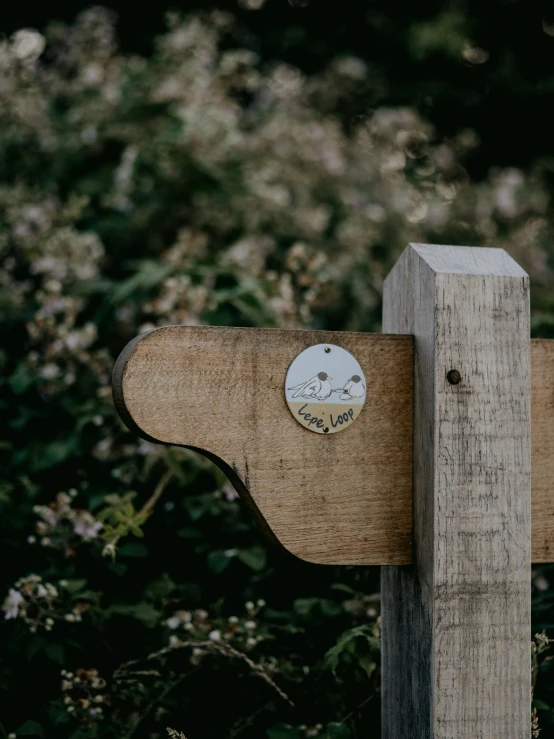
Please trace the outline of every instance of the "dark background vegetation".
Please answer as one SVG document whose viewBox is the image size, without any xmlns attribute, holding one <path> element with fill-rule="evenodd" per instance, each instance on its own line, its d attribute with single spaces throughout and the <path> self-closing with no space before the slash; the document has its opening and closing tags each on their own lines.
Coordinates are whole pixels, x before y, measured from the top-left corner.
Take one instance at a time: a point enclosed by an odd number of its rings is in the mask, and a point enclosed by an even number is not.
<svg viewBox="0 0 554 739">
<path fill-rule="evenodd" d="M 162 737 L 168 724 L 192 739 L 287 739 L 379 737 L 379 571 L 375 568 L 326 568 L 305 564 L 267 547 L 227 483 L 212 466 L 181 450 L 162 450 L 139 441 L 119 424 L 110 400 L 109 371 L 123 345 L 144 327 L 189 321 L 216 324 L 379 330 L 381 281 L 407 240 L 504 246 L 533 276 L 533 334 L 554 338 L 552 218 L 554 99 L 554 4 L 534 2 L 393 2 L 270 0 L 255 10 L 231 0 L 214 4 L 112 3 L 119 46 L 103 51 L 104 22 L 75 20 L 88 3 L 12 3 L 0 11 L 1 29 L 8 41 L 19 28 L 36 28 L 49 39 L 38 67 L 7 61 L 0 103 L 1 252 L 7 266 L 0 288 L 3 326 L 0 517 L 3 557 L 1 598 L 7 597 L 0 655 L 0 735 L 115 738 Z M 258 54 L 244 65 L 267 79 L 284 62 L 303 71 L 303 83 L 287 97 L 263 82 L 259 95 L 213 66 L 214 97 L 224 114 L 240 106 L 239 123 L 222 123 L 245 135 L 245 146 L 214 155 L 220 136 L 182 140 L 178 105 L 195 108 L 186 91 L 202 72 L 203 41 L 195 42 L 196 58 L 161 41 L 171 9 L 205 19 L 209 10 L 228 10 L 238 20 L 218 38 L 218 55 L 239 47 Z M 535 697 L 543 738 L 554 737 L 554 685 L 545 641 L 538 644 L 540 671 Z M 338 139 L 348 162 L 345 173 L 329 173 L 313 156 L 300 131 L 313 122 L 324 127 L 324 149 Z M 554 631 L 550 566 L 533 570 L 533 631 Z M 78 81 L 89 60 L 116 74 L 119 96 L 114 102 Z M 251 188 L 251 160 L 292 191 L 291 201 L 275 204 Z M 365 73 L 347 85 L 331 64 L 344 56 L 365 61 Z M 390 160 L 409 140 L 426 145 L 390 175 Z M 159 99 L 158 91 L 176 74 L 185 92 Z M 267 119 L 275 121 L 286 156 L 264 134 Z M 425 200 L 448 217 L 420 218 L 415 211 Z M 329 218 L 321 228 L 311 225 L 321 206 Z M 40 583 L 53 583 L 57 594 L 44 595 Z M 141 511 L 159 493 L 148 519 Z M 236 654 L 216 649 L 219 642 L 231 645 Z"/>
<path fill-rule="evenodd" d="M 380 79 L 380 92 L 359 102 L 363 109 L 378 105 L 412 105 L 435 124 L 446 137 L 467 126 L 478 132 L 482 144 L 467 165 L 473 177 L 483 177 L 492 165 L 530 166 L 538 157 L 552 157 L 554 70 L 554 4 L 550 1 L 497 0 L 489 3 L 468 0 L 448 3 L 425 0 L 415 3 L 392 1 L 387 3 L 346 0 L 338 4 L 332 0 L 271 0 L 255 12 L 240 6 L 236 0 L 213 3 L 182 2 L 177 4 L 114 2 L 107 5 L 118 13 L 118 34 L 123 50 L 147 54 L 152 51 L 153 37 L 164 29 L 164 12 L 173 8 L 188 12 L 217 8 L 232 12 L 240 22 L 238 36 L 245 45 L 256 50 L 264 60 L 285 60 L 311 74 L 322 69 L 334 55 L 351 54 L 367 61 Z M 2 10 L 2 31 L 8 33 L 25 26 L 41 28 L 52 20 L 71 21 L 78 12 L 91 4 L 84 2 L 37 3 L 27 0 L 9 5 Z M 489 53 L 488 63 L 477 66 L 459 61 L 459 50 L 468 36 Z M 421 43 L 426 35 L 429 44 Z"/>
</svg>

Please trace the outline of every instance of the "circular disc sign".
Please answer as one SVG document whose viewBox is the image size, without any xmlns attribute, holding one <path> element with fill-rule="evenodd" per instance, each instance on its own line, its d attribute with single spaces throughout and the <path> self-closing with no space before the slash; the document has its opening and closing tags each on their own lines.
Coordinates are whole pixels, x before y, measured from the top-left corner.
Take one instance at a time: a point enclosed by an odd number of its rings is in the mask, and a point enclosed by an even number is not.
<svg viewBox="0 0 554 739">
<path fill-rule="evenodd" d="M 365 401 L 366 383 L 362 369 L 354 356 L 341 347 L 330 344 L 318 344 L 306 349 L 295 358 L 288 369 L 285 386 L 285 393 L 287 404 L 294 418 L 303 426 L 311 431 L 322 434 L 336 433 L 349 427 L 355 420 L 361 411 Z"/>
</svg>

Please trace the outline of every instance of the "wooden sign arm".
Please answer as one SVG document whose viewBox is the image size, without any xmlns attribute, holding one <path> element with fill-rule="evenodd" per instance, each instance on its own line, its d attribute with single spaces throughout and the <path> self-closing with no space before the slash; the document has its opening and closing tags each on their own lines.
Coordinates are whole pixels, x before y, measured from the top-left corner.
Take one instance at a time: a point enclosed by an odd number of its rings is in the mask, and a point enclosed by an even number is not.
<svg viewBox="0 0 554 739">
<path fill-rule="evenodd" d="M 335 564 L 409 563 L 411 555 L 412 338 L 356 333 L 172 326 L 148 332 L 128 343 L 117 361 L 113 375 L 114 402 L 121 418 L 134 433 L 152 442 L 184 446 L 197 451 L 213 461 L 225 473 L 266 534 L 295 555 L 312 562 Z M 367 399 L 361 414 L 347 431 L 326 436 L 310 432 L 297 423 L 285 403 L 284 385 L 287 369 L 294 358 L 305 348 L 326 341 L 351 351 L 363 368 L 367 383 Z"/>
<path fill-rule="evenodd" d="M 312 331 L 289 331 L 175 326 L 148 332 L 133 339 L 123 350 L 112 373 L 114 402 L 120 417 L 133 433 L 154 443 L 177 444 L 201 453 L 217 465 L 228 478 L 267 537 L 309 561 L 330 563 L 399 564 L 411 562 L 412 337 Z M 368 403 L 351 429 L 332 438 L 319 438 L 297 425 L 285 405 L 283 384 L 288 364 L 301 349 L 324 340 L 346 346 L 362 357 L 368 380 Z M 543 339 L 531 340 L 532 482 L 532 558 L 535 563 L 554 561 L 554 371 L 554 341 Z M 221 390 L 221 382 L 230 385 L 231 392 Z"/>
</svg>

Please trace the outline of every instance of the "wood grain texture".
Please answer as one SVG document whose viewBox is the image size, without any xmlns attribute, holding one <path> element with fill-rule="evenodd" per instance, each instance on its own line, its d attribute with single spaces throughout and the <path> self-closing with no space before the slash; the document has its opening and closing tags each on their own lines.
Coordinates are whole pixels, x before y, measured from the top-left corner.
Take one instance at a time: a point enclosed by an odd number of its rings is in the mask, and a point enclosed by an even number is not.
<svg viewBox="0 0 554 739">
<path fill-rule="evenodd" d="M 531 503 L 529 302 L 527 275 L 502 250 L 411 245 L 403 254 L 384 284 L 384 331 L 414 334 L 414 563 L 408 567 L 382 568 L 383 662 L 383 738 L 392 739 L 530 739 L 530 627 Z M 446 377 L 450 369 L 460 370 L 462 382 L 451 386 Z"/>
<path fill-rule="evenodd" d="M 326 564 L 399 564 L 411 561 L 412 410 L 413 340 L 409 337 L 315 331 L 194 327 L 175 326 L 159 329 L 136 338 L 122 353 L 114 370 L 114 401 L 121 416 L 132 431 L 153 441 L 190 447 L 211 458 L 228 476 L 264 530 L 294 555 L 312 562 Z M 288 365 L 303 349 L 318 343 L 337 344 L 353 354 L 361 365 L 368 384 L 365 406 L 353 425 L 338 435 L 317 435 L 299 425 L 286 406 L 284 388 Z"/>
<path fill-rule="evenodd" d="M 537 563 L 554 562 L 554 340 L 540 339 L 532 339 L 531 344 L 531 442 L 532 477 L 532 562 Z"/>
<path fill-rule="evenodd" d="M 407 504 L 410 511 L 402 510 L 399 505 L 391 506 L 389 484 L 393 487 L 401 483 L 407 496 L 406 472 L 410 460 L 394 460 L 393 455 L 409 453 L 407 425 L 411 417 L 412 395 L 405 387 L 399 394 L 399 388 L 412 370 L 411 337 L 397 337 L 393 341 L 380 342 L 377 363 L 381 362 L 389 372 L 390 382 L 380 387 L 379 392 L 391 392 L 396 396 L 394 402 L 395 421 L 402 421 L 398 430 L 388 423 L 381 433 L 401 434 L 402 442 L 384 437 L 381 446 L 388 444 L 387 462 L 398 471 L 391 476 L 385 474 L 385 483 L 373 488 L 371 506 L 386 509 L 382 533 L 377 533 L 381 516 L 377 516 L 373 524 L 373 535 L 379 542 L 376 551 L 368 555 L 368 561 L 359 561 L 364 564 L 411 563 L 411 497 Z M 554 340 L 535 339 L 531 341 L 532 433 L 532 562 L 537 563 L 554 562 Z M 165 334 L 164 340 L 171 340 L 182 331 L 202 334 L 204 345 L 203 361 L 219 366 L 221 362 L 218 353 L 224 352 L 233 336 L 233 329 L 215 329 L 191 327 L 173 327 L 178 333 Z M 133 340 L 122 353 L 114 377 L 114 395 L 119 412 L 129 427 L 140 436 L 149 436 L 135 422 L 126 405 L 123 381 L 123 370 L 134 349 L 146 336 L 142 335 Z M 227 466 L 225 470 L 242 494 L 268 535 L 273 536 L 249 495 L 231 467 Z M 199 448 L 207 437 L 206 430 L 196 439 L 190 426 L 178 443 L 194 448 L 212 458 L 208 451 Z M 166 380 L 164 378 L 161 388 L 153 392 L 152 402 L 158 402 L 162 420 L 164 418 L 163 399 Z M 199 371 L 203 379 L 208 379 L 203 365 L 199 369 L 189 356 L 185 363 L 191 376 Z M 163 345 L 156 343 L 158 372 L 164 374 L 164 356 Z M 213 414 L 217 415 L 224 406 L 215 392 L 210 397 L 214 404 Z M 365 521 L 360 528 L 356 527 L 351 533 L 354 540 L 365 536 Z M 149 350 L 146 354 L 142 352 L 133 358 L 134 366 L 146 356 L 149 362 L 153 361 Z M 263 352 L 264 347 L 263 338 L 256 334 L 255 350 Z M 279 409 L 282 424 L 288 424 L 289 418 Z M 289 332 L 281 332 L 279 339 L 283 342 L 288 341 Z M 292 332 L 296 346 L 302 332 Z M 314 341 L 319 340 L 319 332 L 308 332 Z M 205 353 L 212 351 L 215 356 L 206 359 Z M 152 380 L 146 377 L 147 386 L 152 389 Z M 179 402 L 187 402 L 188 395 L 183 395 Z M 221 336 L 223 341 L 219 351 L 217 343 Z M 189 414 L 194 414 L 196 406 L 188 410 Z M 248 334 L 256 329 L 244 329 Z"/>
</svg>

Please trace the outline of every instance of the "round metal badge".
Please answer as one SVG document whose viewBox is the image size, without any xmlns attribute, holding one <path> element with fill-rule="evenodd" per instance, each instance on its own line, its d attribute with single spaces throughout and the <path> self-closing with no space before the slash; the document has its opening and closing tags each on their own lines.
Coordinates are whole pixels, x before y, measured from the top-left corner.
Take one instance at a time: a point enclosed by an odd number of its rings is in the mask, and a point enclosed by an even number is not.
<svg viewBox="0 0 554 739">
<path fill-rule="evenodd" d="M 356 420 L 364 405 L 366 393 L 366 382 L 363 371 L 354 356 L 341 347 L 331 344 L 318 344 L 305 349 L 292 362 L 287 373 L 285 385 L 286 402 L 293 416 L 302 426 L 315 433 L 330 434 L 345 430 Z"/>
</svg>

